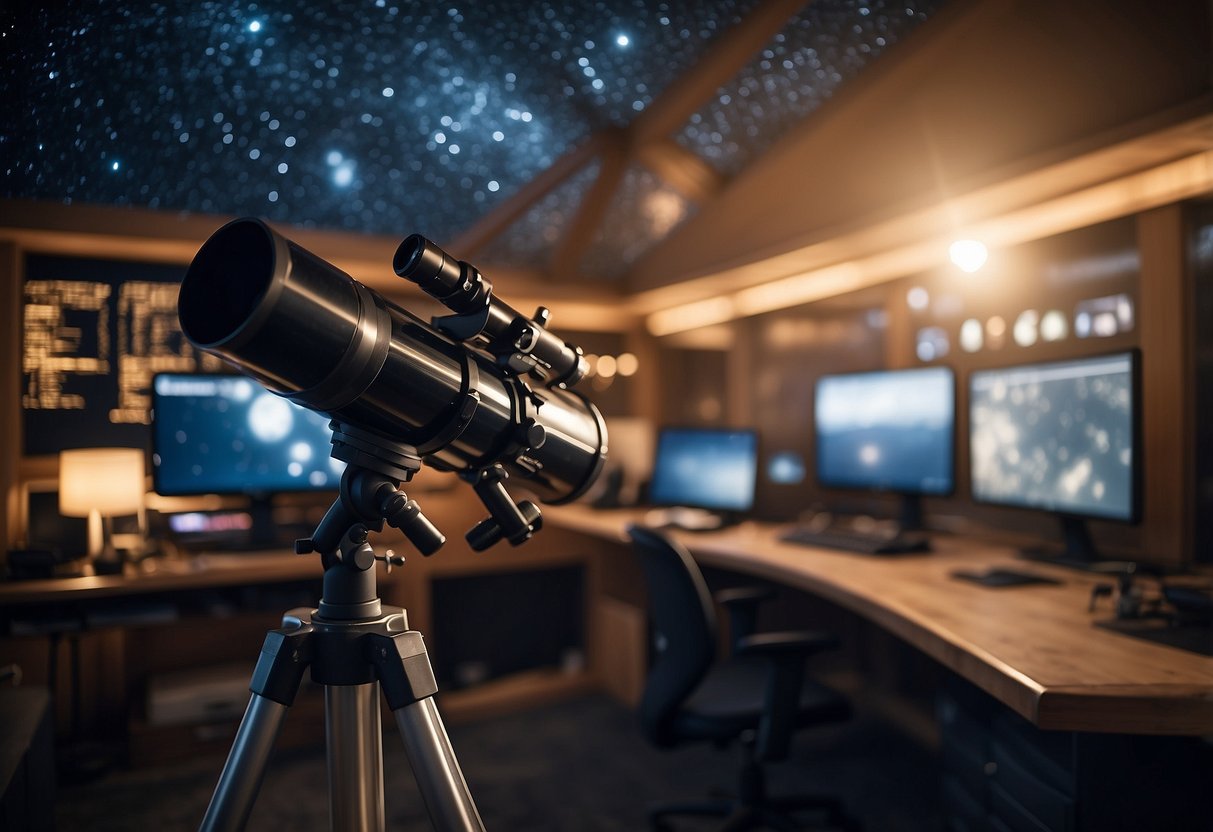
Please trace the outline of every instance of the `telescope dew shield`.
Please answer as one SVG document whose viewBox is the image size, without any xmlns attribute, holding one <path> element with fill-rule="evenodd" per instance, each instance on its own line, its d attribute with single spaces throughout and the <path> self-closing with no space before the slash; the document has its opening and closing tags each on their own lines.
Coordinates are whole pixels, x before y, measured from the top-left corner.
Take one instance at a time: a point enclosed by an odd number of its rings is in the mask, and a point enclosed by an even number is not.
<svg viewBox="0 0 1213 832">
<path fill-rule="evenodd" d="M 186 271 L 177 308 L 184 336 L 196 347 L 219 356 L 274 391 L 339 422 L 415 447 L 426 462 L 439 469 L 468 473 L 499 463 L 545 503 L 561 503 L 577 498 L 593 483 L 605 459 L 607 436 L 602 416 L 587 398 L 561 387 L 533 389 L 484 356 L 443 335 L 330 264 L 275 232 L 261 220 L 245 218 L 224 225 L 205 242 Z"/>
</svg>

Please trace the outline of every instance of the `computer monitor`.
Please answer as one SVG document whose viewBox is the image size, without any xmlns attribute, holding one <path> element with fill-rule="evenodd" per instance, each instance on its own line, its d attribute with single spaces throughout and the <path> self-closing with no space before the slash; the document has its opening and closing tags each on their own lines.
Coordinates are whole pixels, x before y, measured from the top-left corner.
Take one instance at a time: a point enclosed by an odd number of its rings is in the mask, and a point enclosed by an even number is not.
<svg viewBox="0 0 1213 832">
<path fill-rule="evenodd" d="M 978 371 L 970 375 L 969 398 L 971 493 L 974 500 L 992 504 L 1049 511 L 1060 516 L 1066 547 L 1064 553 L 1028 553 L 1079 567 L 1100 560 L 1085 523 L 1090 518 L 1130 522 L 1139 520 L 1139 362 L 1136 350 L 1107 355 Z"/>
<path fill-rule="evenodd" d="M 208 494 L 245 495 L 251 498 L 251 538 L 269 543 L 274 537 L 270 516 L 270 498 L 282 492 L 337 491 L 345 464 L 330 457 L 331 435 L 327 418 L 272 393 L 254 381 L 240 375 L 157 374 L 152 383 L 153 478 L 155 491 L 162 496 L 187 496 Z"/>
<path fill-rule="evenodd" d="M 906 531 L 922 528 L 921 495 L 949 495 L 954 489 L 955 378 L 951 368 L 934 366 L 918 368 L 821 376 L 816 385 L 813 423 L 816 453 L 816 475 L 819 485 L 828 488 L 856 489 L 897 494 L 902 497 L 900 525 Z"/>
<path fill-rule="evenodd" d="M 723 517 L 738 517 L 753 508 L 758 460 L 758 444 L 756 431 L 747 429 L 664 427 L 658 433 L 648 500 L 655 506 L 696 508 L 718 513 Z"/>
</svg>

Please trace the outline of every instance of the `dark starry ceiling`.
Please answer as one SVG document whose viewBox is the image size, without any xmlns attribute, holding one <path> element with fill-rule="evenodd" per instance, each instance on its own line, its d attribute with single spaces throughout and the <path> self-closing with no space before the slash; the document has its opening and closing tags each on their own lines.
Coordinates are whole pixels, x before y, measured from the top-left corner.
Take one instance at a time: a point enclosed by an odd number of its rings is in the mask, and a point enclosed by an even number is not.
<svg viewBox="0 0 1213 832">
<path fill-rule="evenodd" d="M 251 214 L 294 225 L 399 236 L 417 231 L 447 245 L 510 195 L 599 130 L 625 127 L 656 100 L 672 80 L 695 66 L 716 38 L 757 6 L 758 2 L 508 2 L 448 4 L 340 0 L 323 4 L 206 2 L 127 4 L 93 2 L 18 5 L 0 12 L 0 84 L 0 163 L 2 196 L 234 215 Z M 821 0 L 808 4 L 671 137 L 724 177 L 733 176 L 939 6 L 943 0 Z M 694 210 L 694 202 L 639 162 L 629 164 L 580 262 L 583 273 L 614 278 Z M 506 265 L 541 267 L 601 167 L 592 159 L 540 199 L 479 255 Z"/>
</svg>

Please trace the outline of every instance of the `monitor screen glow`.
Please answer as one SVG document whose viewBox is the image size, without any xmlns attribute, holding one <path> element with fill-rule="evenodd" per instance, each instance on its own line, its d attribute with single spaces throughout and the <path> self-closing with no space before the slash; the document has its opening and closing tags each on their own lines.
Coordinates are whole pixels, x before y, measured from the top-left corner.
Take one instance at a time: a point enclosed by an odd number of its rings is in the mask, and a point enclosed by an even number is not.
<svg viewBox="0 0 1213 832">
<path fill-rule="evenodd" d="M 161 374 L 153 380 L 153 465 L 155 488 L 160 495 L 236 494 L 265 495 L 274 493 L 338 489 L 345 464 L 330 457 L 331 437 L 327 418 L 274 394 L 245 376 Z"/>
<path fill-rule="evenodd" d="M 973 372 L 970 378 L 971 494 L 978 501 L 1054 511 L 1062 514 L 1129 521 L 1136 519 L 1135 457 L 1136 429 L 1135 353 L 1121 354 Z"/>
<path fill-rule="evenodd" d="M 680 506 L 730 512 L 746 512 L 753 507 L 757 469 L 757 437 L 755 432 L 748 430 L 689 428 L 665 428 L 659 433 L 650 488 L 650 503 L 659 506 Z"/>
<path fill-rule="evenodd" d="M 912 369 L 823 376 L 816 385 L 814 417 L 817 480 L 822 487 L 853 488 L 908 494 L 942 495 L 951 493 L 954 487 L 953 464 L 955 392 L 953 371 L 942 366 Z"/>
</svg>

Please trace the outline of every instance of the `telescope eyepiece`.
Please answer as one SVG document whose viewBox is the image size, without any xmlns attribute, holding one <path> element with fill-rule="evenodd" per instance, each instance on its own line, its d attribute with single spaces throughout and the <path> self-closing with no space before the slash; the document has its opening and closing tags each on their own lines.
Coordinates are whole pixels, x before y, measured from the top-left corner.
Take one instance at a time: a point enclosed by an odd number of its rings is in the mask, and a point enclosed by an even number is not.
<svg viewBox="0 0 1213 832">
<path fill-rule="evenodd" d="M 465 313 L 483 309 L 487 302 L 491 286 L 475 268 L 453 257 L 433 242 L 418 234 L 408 236 L 400 245 L 393 258 L 393 269 L 397 275 L 413 282 L 429 295 L 457 313 Z"/>
</svg>

